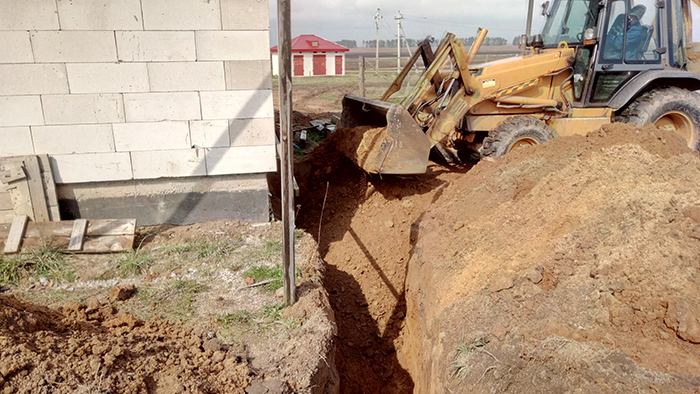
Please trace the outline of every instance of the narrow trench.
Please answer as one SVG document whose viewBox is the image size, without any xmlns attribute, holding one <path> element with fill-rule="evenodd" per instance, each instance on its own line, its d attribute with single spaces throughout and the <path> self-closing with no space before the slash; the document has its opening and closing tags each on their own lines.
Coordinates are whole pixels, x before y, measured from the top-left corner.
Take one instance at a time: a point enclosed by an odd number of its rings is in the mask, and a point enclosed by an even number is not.
<svg viewBox="0 0 700 394">
<path fill-rule="evenodd" d="M 323 283 L 328 292 L 338 327 L 338 341 L 336 364 L 340 377 L 340 393 L 378 393 L 397 394 L 412 393 L 417 383 L 405 365 L 416 365 L 415 352 L 420 346 L 403 331 L 407 314 L 406 283 L 409 262 L 413 254 L 420 222 L 426 209 L 440 197 L 442 188 L 448 183 L 440 177 L 460 176 L 443 169 L 413 178 L 389 177 L 374 177 L 362 172 L 346 159 L 337 157 L 337 153 L 319 151 L 307 160 L 295 164 L 295 173 L 300 186 L 301 196 L 297 202 L 301 207 L 297 219 L 297 225 L 317 238 L 321 257 L 325 265 Z"/>
</svg>

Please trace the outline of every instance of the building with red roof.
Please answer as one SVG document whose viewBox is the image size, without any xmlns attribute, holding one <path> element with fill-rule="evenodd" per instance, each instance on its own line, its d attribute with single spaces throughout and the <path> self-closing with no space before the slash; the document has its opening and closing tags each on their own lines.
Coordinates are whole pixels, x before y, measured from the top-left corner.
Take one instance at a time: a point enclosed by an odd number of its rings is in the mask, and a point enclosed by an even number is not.
<svg viewBox="0 0 700 394">
<path fill-rule="evenodd" d="M 349 49 L 314 35 L 301 35 L 292 39 L 292 48 L 293 66 L 292 68 L 293 76 L 312 76 L 341 75 L 345 75 L 345 54 Z M 278 53 L 278 46 L 271 47 L 273 74 L 278 75 L 279 66 Z"/>
</svg>

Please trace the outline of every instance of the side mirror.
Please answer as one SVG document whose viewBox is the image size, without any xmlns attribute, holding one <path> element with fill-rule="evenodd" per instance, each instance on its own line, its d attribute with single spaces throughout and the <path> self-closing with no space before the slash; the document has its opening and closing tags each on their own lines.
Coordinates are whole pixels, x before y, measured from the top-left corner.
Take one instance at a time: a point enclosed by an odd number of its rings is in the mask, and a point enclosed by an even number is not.
<svg viewBox="0 0 700 394">
<path fill-rule="evenodd" d="M 527 35 L 524 34 L 520 36 L 519 41 L 519 45 L 521 49 L 523 49 L 527 48 L 528 45 L 527 44 L 528 39 Z"/>
<path fill-rule="evenodd" d="M 544 45 L 543 38 L 541 34 L 536 34 L 532 36 L 531 36 L 528 43 L 528 46 L 536 49 L 540 49 L 544 47 Z"/>
<path fill-rule="evenodd" d="M 547 1 L 541 5 L 542 9 L 541 14 L 543 16 L 549 16 L 549 15 L 548 11 L 550 2 L 548 1 Z"/>
</svg>

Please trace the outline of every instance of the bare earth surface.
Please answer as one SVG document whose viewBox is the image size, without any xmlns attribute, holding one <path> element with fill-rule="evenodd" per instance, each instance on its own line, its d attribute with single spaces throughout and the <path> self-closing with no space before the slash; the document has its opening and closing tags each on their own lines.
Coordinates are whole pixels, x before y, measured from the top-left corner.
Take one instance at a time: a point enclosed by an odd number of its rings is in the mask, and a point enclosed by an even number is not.
<svg viewBox="0 0 700 394">
<path fill-rule="evenodd" d="M 75 256 L 61 260 L 62 270 L 75 270 L 75 281 L 63 283 L 56 277 L 35 282 L 36 278 L 26 277 L 0 294 L 0 393 L 228 393 L 273 394 L 292 393 L 326 393 L 337 391 L 338 381 L 334 366 L 334 344 L 335 324 L 326 293 L 318 282 L 323 270 L 318 263 L 315 243 L 309 234 L 297 233 L 298 304 L 285 309 L 275 292 L 264 287 L 248 288 L 248 268 L 275 267 L 279 260 L 280 223 L 255 224 L 225 221 L 182 226 L 161 226 L 138 229 L 142 247 L 134 255 L 150 258 L 141 273 L 133 276 L 124 275 L 117 269 L 127 255 Z M 23 301 L 17 297 L 44 305 Z"/>
<path fill-rule="evenodd" d="M 295 167 L 302 195 L 298 224 L 316 236 L 328 267 L 324 279 L 338 321 L 340 393 L 447 393 L 559 393 L 568 392 L 607 393 L 696 393 L 700 388 L 700 298 L 697 291 L 700 275 L 700 159 L 676 135 L 650 127 L 642 128 L 617 124 L 584 136 L 563 138 L 541 146 L 516 151 L 501 159 L 481 162 L 473 168 L 431 166 L 424 176 L 382 178 L 361 173 L 332 147 L 334 136 Z"/>
</svg>

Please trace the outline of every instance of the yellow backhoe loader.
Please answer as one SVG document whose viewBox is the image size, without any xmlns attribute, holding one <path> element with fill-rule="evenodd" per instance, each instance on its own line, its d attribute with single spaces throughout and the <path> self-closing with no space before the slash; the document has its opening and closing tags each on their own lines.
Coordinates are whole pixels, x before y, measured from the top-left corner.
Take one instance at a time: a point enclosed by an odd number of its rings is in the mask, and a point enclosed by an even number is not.
<svg viewBox="0 0 700 394">
<path fill-rule="evenodd" d="M 640 125 L 652 123 L 659 127 L 671 129 L 685 137 L 692 149 L 700 150 L 700 95 L 693 92 L 700 89 L 700 76 L 686 71 L 687 62 L 686 47 L 691 33 L 690 0 L 554 0 L 541 5 L 546 19 L 542 33 L 522 38 L 521 46 L 528 52 L 524 55 L 479 65 L 472 63 L 487 33 L 483 29 L 469 50 L 451 33 L 446 34 L 434 52 L 427 38 L 379 101 L 347 94 L 343 100 L 343 111 L 338 127 L 372 126 L 352 152 L 343 152 L 368 172 L 383 174 L 417 174 L 425 172 L 430 151 L 435 146 L 445 157 L 457 157 L 460 151 L 478 152 L 481 157 L 499 157 L 518 147 L 543 143 L 559 136 L 587 133 L 611 122 L 622 122 Z M 405 78 L 421 57 L 426 68 L 416 85 L 400 103 L 392 103 Z M 692 0 L 697 6 L 700 0 Z"/>
</svg>

